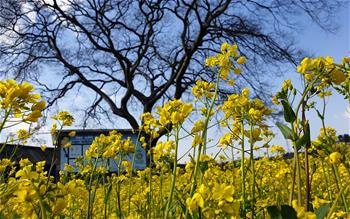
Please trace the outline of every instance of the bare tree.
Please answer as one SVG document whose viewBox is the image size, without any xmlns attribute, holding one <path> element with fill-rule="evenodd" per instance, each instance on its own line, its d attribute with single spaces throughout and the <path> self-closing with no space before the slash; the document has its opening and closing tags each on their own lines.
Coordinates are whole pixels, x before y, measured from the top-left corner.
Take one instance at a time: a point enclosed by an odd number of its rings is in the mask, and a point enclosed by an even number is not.
<svg viewBox="0 0 350 219">
<path fill-rule="evenodd" d="M 35 82 L 42 90 L 48 101 L 49 107 L 65 96 L 83 89 L 92 91 L 92 98 L 87 98 L 90 102 L 85 111 L 86 118 L 99 118 L 103 114 L 110 118 L 114 115 L 125 119 L 134 130 L 141 125 L 137 115 L 143 112 L 150 112 L 158 102 L 171 98 L 181 98 L 197 79 L 214 80 L 214 73 L 203 67 L 204 59 L 217 50 L 222 42 L 237 43 L 241 53 L 248 57 L 249 63 L 246 67 L 246 73 L 236 78 L 237 84 L 234 88 L 223 87 L 219 92 L 224 95 L 242 86 L 249 85 L 260 98 L 266 99 L 270 96 L 265 79 L 267 75 L 274 75 L 282 64 L 287 63 L 295 64 L 301 56 L 301 51 L 295 47 L 290 33 L 298 29 L 298 19 L 302 16 L 310 18 L 326 31 L 334 31 L 331 16 L 341 5 L 340 1 L 316 0 L 312 1 L 298 0 L 119 0 L 29 0 L 24 1 L 2 0 L 0 4 L 0 52 L 2 63 L 2 73 L 12 74 L 19 79 L 24 78 Z M 45 83 L 43 78 L 47 77 L 50 73 L 55 82 Z M 141 111 L 131 110 L 135 103 Z M 51 72 L 45 71 L 48 65 Z"/>
</svg>

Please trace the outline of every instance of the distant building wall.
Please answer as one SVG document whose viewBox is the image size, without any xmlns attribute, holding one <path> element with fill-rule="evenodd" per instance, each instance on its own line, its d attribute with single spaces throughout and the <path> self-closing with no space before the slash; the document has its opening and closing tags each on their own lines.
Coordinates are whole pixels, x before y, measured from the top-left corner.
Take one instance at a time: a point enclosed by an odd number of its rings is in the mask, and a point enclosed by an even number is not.
<svg viewBox="0 0 350 219">
<path fill-rule="evenodd" d="M 76 168 L 75 161 L 78 157 L 83 157 L 86 151 L 91 144 L 94 139 L 102 134 L 106 135 L 113 130 L 107 129 L 84 129 L 86 130 L 62 130 L 57 138 L 58 147 L 59 155 L 59 168 L 62 170 L 65 164 L 68 164 Z M 138 147 L 136 148 L 136 152 L 125 157 L 122 159 L 132 161 L 135 155 L 134 164 L 134 169 L 142 169 L 146 168 L 146 151 L 138 143 Z M 133 134 L 131 130 L 115 130 L 120 133 L 121 133 L 124 139 L 130 137 L 132 141 L 136 146 L 137 142 L 137 134 Z M 118 162 L 113 159 L 109 159 L 110 170 L 113 172 L 117 171 Z M 70 142 L 72 145 L 68 148 L 64 148 L 63 146 L 66 142 Z M 77 133 L 73 138 L 68 135 L 71 131 L 75 131 Z"/>
<path fill-rule="evenodd" d="M 350 143 L 350 138 L 349 134 L 345 134 L 343 135 L 339 135 L 338 138 L 339 142 L 341 142 Z"/>
<path fill-rule="evenodd" d="M 0 158 L 9 158 L 13 155 L 13 159 L 18 161 L 21 159 L 25 159 L 25 158 L 29 159 L 32 163 L 36 163 L 40 161 L 46 161 L 46 163 L 51 163 L 54 150 L 53 148 L 48 148 L 47 147 L 45 151 L 42 151 L 40 147 L 24 145 L 8 144 L 7 143 L 4 149 L 0 154 Z"/>
<path fill-rule="evenodd" d="M 44 151 L 39 147 L 34 146 L 22 145 L 10 144 L 6 144 L 6 145 L 0 154 L 0 159 L 7 158 L 12 158 L 11 160 L 16 162 L 18 165 L 18 162 L 22 159 L 28 159 L 34 164 L 41 161 L 46 161 L 46 164 L 44 168 L 47 172 L 48 171 L 52 163 L 52 159 L 54 152 L 54 148 L 48 148 Z M 53 166 L 52 170 L 51 175 L 56 176 L 57 172 L 58 161 L 56 161 L 56 162 Z"/>
</svg>

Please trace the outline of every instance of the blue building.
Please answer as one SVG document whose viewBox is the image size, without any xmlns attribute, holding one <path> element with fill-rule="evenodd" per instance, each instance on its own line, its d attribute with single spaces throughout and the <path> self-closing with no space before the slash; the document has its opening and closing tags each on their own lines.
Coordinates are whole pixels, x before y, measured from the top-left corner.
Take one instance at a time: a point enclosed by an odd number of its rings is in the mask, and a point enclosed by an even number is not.
<svg viewBox="0 0 350 219">
<path fill-rule="evenodd" d="M 57 135 L 52 136 L 54 140 L 57 138 L 57 151 L 58 159 L 57 159 L 59 168 L 61 171 L 66 163 L 74 167 L 75 167 L 75 160 L 84 156 L 85 152 L 89 147 L 95 138 L 102 134 L 107 135 L 113 129 L 72 129 L 70 130 L 63 130 Z M 133 133 L 132 130 L 126 129 L 115 130 L 122 135 L 124 140 L 129 137 L 136 147 L 135 153 L 128 154 L 127 156 L 123 157 L 123 160 L 129 160 L 131 163 L 133 160 L 134 166 L 133 164 L 134 169 L 142 169 L 146 168 L 146 152 L 144 148 L 142 148 L 140 144 L 137 144 L 137 133 Z M 112 159 L 108 160 L 111 172 L 117 172 L 118 161 Z M 69 133 L 73 131 L 77 132 L 74 137 L 70 137 Z M 63 147 L 68 141 L 71 145 L 70 147 Z"/>
</svg>

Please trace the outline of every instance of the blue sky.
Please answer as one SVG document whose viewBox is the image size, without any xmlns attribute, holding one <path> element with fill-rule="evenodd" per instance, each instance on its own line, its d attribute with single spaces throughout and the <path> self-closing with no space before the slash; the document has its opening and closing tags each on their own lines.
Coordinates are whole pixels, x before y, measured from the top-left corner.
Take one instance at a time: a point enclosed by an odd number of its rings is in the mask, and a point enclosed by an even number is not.
<svg viewBox="0 0 350 219">
<path fill-rule="evenodd" d="M 335 15 L 335 20 L 339 26 L 338 32 L 335 34 L 328 33 L 321 30 L 321 29 L 311 22 L 304 24 L 304 30 L 300 33 L 300 37 L 298 39 L 298 43 L 302 49 L 303 48 L 315 56 L 332 56 L 335 62 L 340 62 L 344 56 L 350 56 L 350 22 L 349 24 L 350 16 L 350 9 L 349 4 Z M 349 115 L 346 115 L 348 104 L 342 97 L 334 92 L 334 95 L 327 99 L 327 112 L 328 116 L 326 119 L 326 125 L 333 127 L 338 131 L 338 134 L 350 133 L 350 123 Z M 310 114 L 311 124 L 314 124 L 312 128 L 313 132 L 318 131 L 321 125 L 317 118 L 315 118 L 315 114 Z M 299 78 L 296 73 L 291 73 L 290 77 L 296 84 L 299 83 Z"/>
<path fill-rule="evenodd" d="M 344 56 L 350 56 L 350 3 L 347 3 L 347 7 L 342 8 L 338 13 L 334 15 L 334 21 L 338 24 L 338 29 L 336 33 L 331 33 L 323 31 L 323 30 L 310 20 L 305 19 L 302 24 L 301 31 L 295 34 L 295 39 L 299 47 L 307 51 L 311 55 L 315 57 L 320 56 L 329 56 L 333 57 L 335 62 L 340 62 Z M 326 109 L 326 117 L 325 121 L 326 125 L 335 128 L 338 134 L 350 133 L 350 118 L 347 109 L 348 105 L 346 100 L 340 95 L 339 95 L 334 92 L 332 96 L 326 99 L 327 106 Z M 313 111 L 307 115 L 311 125 L 311 136 L 313 140 L 317 136 L 322 125 L 315 112 Z M 290 79 L 296 87 L 300 87 L 301 83 L 300 75 L 297 73 L 295 69 L 290 69 L 292 70 L 279 80 L 277 80 L 276 87 L 278 89 L 283 80 Z M 275 129 L 278 135 L 277 136 L 273 143 L 285 146 L 290 149 L 289 143 L 284 140 L 282 135 Z"/>
<path fill-rule="evenodd" d="M 338 13 L 334 15 L 334 21 L 338 24 L 338 29 L 336 33 L 330 33 L 324 31 L 309 19 L 303 19 L 302 24 L 300 28 L 301 32 L 295 32 L 294 35 L 297 46 L 307 51 L 309 55 L 314 57 L 323 56 L 329 56 L 333 57 L 335 62 L 340 62 L 344 56 L 350 56 L 350 3 L 347 3 L 347 7 L 343 7 Z M 339 95 L 334 92 L 332 96 L 326 99 L 326 117 L 325 122 L 326 126 L 333 127 L 337 132 L 337 134 L 350 134 L 350 119 L 347 101 L 340 95 Z M 300 74 L 296 73 L 296 69 L 292 69 L 282 78 L 276 79 L 274 82 L 276 92 L 279 90 L 281 85 L 284 80 L 291 79 L 294 86 L 300 88 L 301 84 L 301 79 Z M 310 120 L 311 136 L 312 140 L 316 138 L 322 125 L 314 110 L 307 114 L 307 118 Z M 271 141 L 271 144 L 278 144 L 283 146 L 288 150 L 292 150 L 291 143 L 285 140 L 277 128 L 272 129 L 277 134 L 275 139 Z M 211 130 L 212 135 L 217 134 L 217 130 Z M 210 150 L 214 155 L 217 151 L 217 148 L 216 150 Z M 184 149 L 179 152 L 183 154 L 186 150 Z"/>
</svg>

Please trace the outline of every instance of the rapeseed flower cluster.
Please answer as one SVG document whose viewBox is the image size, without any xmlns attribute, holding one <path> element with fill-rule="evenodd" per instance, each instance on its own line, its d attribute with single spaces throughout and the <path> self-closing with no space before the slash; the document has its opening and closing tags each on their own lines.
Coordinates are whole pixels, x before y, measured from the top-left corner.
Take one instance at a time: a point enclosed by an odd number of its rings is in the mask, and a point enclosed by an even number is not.
<svg viewBox="0 0 350 219">
<path fill-rule="evenodd" d="M 239 65 L 243 65 L 246 61 L 246 57 L 244 56 L 239 56 L 238 50 L 238 46 L 236 44 L 232 45 L 231 45 L 227 43 L 223 43 L 221 47 L 221 52 L 214 56 L 207 58 L 205 62 L 206 66 L 213 67 L 218 67 L 218 73 L 221 79 L 227 80 L 231 71 L 235 74 L 239 74 L 241 73 L 241 69 Z"/>
<path fill-rule="evenodd" d="M 6 81 L 0 81 L 0 107 L 3 112 L 5 112 L 4 117 L 10 112 L 16 118 L 21 118 L 27 122 L 35 122 L 42 116 L 41 112 L 46 106 L 45 101 L 41 101 L 41 95 L 32 93 L 34 91 L 34 87 L 30 84 L 26 82 L 19 84 L 16 83 L 15 80 L 8 80 Z"/>
<path fill-rule="evenodd" d="M 332 57 L 326 56 L 328 57 L 308 58 L 304 58 L 298 67 L 297 71 L 302 74 L 307 82 L 314 84 L 313 87 L 317 90 L 318 94 L 321 98 L 332 95 L 331 89 L 330 91 L 329 86 L 337 87 L 339 91 L 343 94 L 349 93 L 349 89 L 350 75 L 349 70 L 350 58 L 345 56 L 340 64 L 335 63 Z"/>
<path fill-rule="evenodd" d="M 112 158 L 116 158 L 119 154 L 124 153 L 124 154 L 131 153 L 135 152 L 135 147 L 130 138 L 126 139 L 122 139 L 122 135 L 121 134 L 116 132 L 117 131 L 111 131 L 106 137 L 103 133 L 97 138 L 94 139 L 94 140 L 88 149 L 85 153 L 85 158 L 89 160 L 93 158 L 107 158 L 105 159 Z"/>
</svg>

